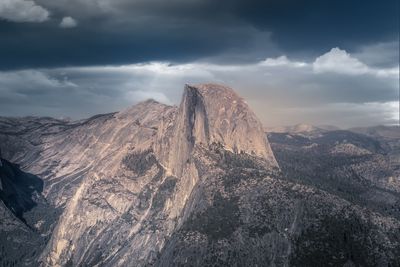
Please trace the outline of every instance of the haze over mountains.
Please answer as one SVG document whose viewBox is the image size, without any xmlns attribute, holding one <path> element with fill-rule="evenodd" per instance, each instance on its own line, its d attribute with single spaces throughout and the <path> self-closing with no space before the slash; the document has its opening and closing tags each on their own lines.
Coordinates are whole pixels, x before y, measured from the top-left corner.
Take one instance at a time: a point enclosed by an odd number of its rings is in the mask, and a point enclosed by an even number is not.
<svg viewBox="0 0 400 267">
<path fill-rule="evenodd" d="M 398 127 L 383 127 L 346 130 L 302 125 L 265 134 L 263 126 L 244 100 L 230 88 L 215 84 L 186 85 L 180 107 L 165 105 L 150 99 L 118 113 L 103 114 L 77 121 L 33 117 L 15 118 L 0 117 L 0 145 L 1 151 L 0 182 L 0 256 L 2 266 L 327 266 L 398 266 L 400 262 L 400 139 Z"/>
</svg>

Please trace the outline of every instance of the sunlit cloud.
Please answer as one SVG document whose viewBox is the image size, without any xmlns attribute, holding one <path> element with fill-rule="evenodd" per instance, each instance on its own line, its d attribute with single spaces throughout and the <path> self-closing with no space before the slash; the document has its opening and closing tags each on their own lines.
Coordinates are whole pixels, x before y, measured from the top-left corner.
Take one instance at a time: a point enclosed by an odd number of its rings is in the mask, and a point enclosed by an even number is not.
<svg viewBox="0 0 400 267">
<path fill-rule="evenodd" d="M 383 68 L 379 69 L 371 67 L 362 62 L 358 59 L 352 56 L 344 50 L 342 50 L 336 47 L 331 49 L 330 51 L 316 58 L 316 59 L 313 63 L 313 68 L 316 73 L 328 72 L 343 73 L 341 74 L 356 75 L 371 74 L 380 76 L 399 77 L 399 67 L 389 68 Z"/>
<path fill-rule="evenodd" d="M 281 56 L 277 58 L 268 58 L 265 60 L 259 63 L 259 65 L 263 66 L 272 67 L 280 66 L 299 67 L 304 67 L 308 65 L 307 63 L 303 62 L 292 61 L 290 60 L 285 56 Z"/>
</svg>

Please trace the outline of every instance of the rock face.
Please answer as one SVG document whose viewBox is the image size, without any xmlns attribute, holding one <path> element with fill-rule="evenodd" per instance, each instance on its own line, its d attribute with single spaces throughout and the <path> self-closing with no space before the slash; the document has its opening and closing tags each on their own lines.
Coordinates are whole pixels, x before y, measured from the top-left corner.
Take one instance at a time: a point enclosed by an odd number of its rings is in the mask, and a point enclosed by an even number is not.
<svg viewBox="0 0 400 267">
<path fill-rule="evenodd" d="M 47 265 L 71 263 L 78 264 L 86 263 L 95 264 L 100 262 L 114 266 L 119 265 L 123 266 L 133 259 L 139 265 L 153 261 L 168 237 L 176 227 L 188 199 L 199 180 L 198 170 L 194 162 L 196 158 L 195 154 L 199 148 L 209 150 L 211 144 L 218 144 L 225 148 L 260 157 L 267 164 L 278 167 L 263 132 L 261 125 L 245 103 L 230 88 L 214 85 L 201 85 L 199 86 L 186 86 L 182 102 L 179 108 L 169 107 L 150 101 L 140 104 L 130 110 L 114 115 L 115 120 L 110 120 L 98 127 L 102 127 L 101 134 L 94 144 L 103 143 L 110 144 L 101 150 L 100 155 L 69 203 L 55 231 L 43 259 Z M 104 244 L 109 235 L 115 237 Z"/>
<path fill-rule="evenodd" d="M 0 213 L 7 215 L 8 221 L 0 221 L 0 237 L 15 240 L 15 244 L 24 244 L 19 235 L 12 237 L 15 231 L 42 234 L 44 238 L 33 239 L 26 247 L 36 246 L 39 252 L 22 256 L 7 248 L 0 250 L 3 264 L 54 266 L 244 266 L 318 266 L 330 263 L 334 265 L 353 264 L 367 266 L 398 264 L 400 223 L 396 214 L 382 213 L 366 205 L 362 207 L 334 191 L 295 179 L 292 173 L 286 171 L 291 162 L 283 160 L 277 162 L 261 124 L 243 99 L 228 87 L 212 84 L 186 85 L 180 107 L 168 106 L 149 100 L 118 113 L 99 115 L 82 121 L 65 121 L 48 118 L 0 118 L 0 145 L 5 159 L 19 164 L 25 173 L 33 173 L 43 187 L 28 191 L 19 197 L 28 200 L 35 194 L 34 207 L 22 208 L 19 214 L 13 213 L 9 199 L 2 198 Z M 2 181 L 18 181 L 8 172 L 0 172 Z M 333 154 L 341 157 L 349 146 L 338 146 Z M 361 153 L 352 146 L 353 156 L 367 156 L 381 152 Z M 21 220 L 34 213 L 36 220 Z M 371 152 L 373 144 L 362 148 Z M 19 192 L 24 192 L 23 184 L 17 186 Z M 392 201 L 398 201 L 398 195 L 392 194 Z M 32 231 L 34 224 L 40 230 Z M 280 165 L 286 166 L 282 173 Z"/>
<path fill-rule="evenodd" d="M 218 143 L 224 146 L 225 149 L 238 153 L 243 152 L 264 158 L 272 167 L 278 167 L 270 147 L 266 140 L 261 123 L 242 98 L 240 98 L 231 88 L 213 84 L 203 84 L 196 86 L 186 85 L 183 98 L 179 110 L 175 131 L 176 137 L 173 143 L 170 162 L 171 168 L 180 174 L 182 168 L 181 164 L 186 162 L 189 158 L 193 149 L 197 145 L 203 145 L 208 146 L 214 143 Z"/>
</svg>

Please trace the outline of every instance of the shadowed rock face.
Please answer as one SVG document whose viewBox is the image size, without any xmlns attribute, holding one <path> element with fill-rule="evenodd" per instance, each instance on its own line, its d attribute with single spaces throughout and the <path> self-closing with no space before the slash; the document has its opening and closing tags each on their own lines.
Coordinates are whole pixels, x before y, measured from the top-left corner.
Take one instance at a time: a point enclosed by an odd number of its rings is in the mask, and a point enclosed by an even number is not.
<svg viewBox="0 0 400 267">
<path fill-rule="evenodd" d="M 36 204 L 34 200 L 32 199 L 35 192 L 39 194 L 43 191 L 43 181 L 39 178 L 33 175 L 25 173 L 19 169 L 17 165 L 8 162 L 4 160 L 1 160 L 5 162 L 0 167 L 0 198 L 3 202 L 17 217 L 23 221 L 26 220 L 22 217 L 24 212 L 31 210 Z"/>
<path fill-rule="evenodd" d="M 25 172 L 37 174 L 44 181 L 43 196 L 52 208 L 60 210 L 62 215 L 52 220 L 56 225 L 40 256 L 30 256 L 43 266 L 230 266 L 316 266 L 328 263 L 339 265 L 355 263 L 370 266 L 383 263 L 397 264 L 396 254 L 399 249 L 399 221 L 393 217 L 364 210 L 354 203 L 308 184 L 301 184 L 283 176 L 259 121 L 243 99 L 228 87 L 212 84 L 186 85 L 180 107 L 168 106 L 149 100 L 117 113 L 101 115 L 82 121 L 64 121 L 48 118 L 0 118 L 0 145 L 6 158 L 21 165 Z M 341 146 L 334 150 L 339 154 L 349 148 Z M 360 239 L 365 235 L 372 236 L 368 242 Z"/>
<path fill-rule="evenodd" d="M 2 163 L 0 167 L 0 265 L 5 266 L 19 266 L 24 265 L 28 266 L 37 265 L 37 259 L 43 250 L 46 243 L 53 228 L 55 219 L 57 215 L 57 210 L 50 206 L 42 195 L 43 185 L 43 180 L 36 176 L 21 170 L 18 165 L 11 163 L 4 159 L 0 159 Z"/>
</svg>

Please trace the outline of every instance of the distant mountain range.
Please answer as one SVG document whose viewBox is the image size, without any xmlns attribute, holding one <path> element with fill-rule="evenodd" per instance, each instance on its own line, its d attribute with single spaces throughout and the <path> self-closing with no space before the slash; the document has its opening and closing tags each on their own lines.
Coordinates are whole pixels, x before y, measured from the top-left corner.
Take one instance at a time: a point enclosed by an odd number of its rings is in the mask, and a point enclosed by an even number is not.
<svg viewBox="0 0 400 267">
<path fill-rule="evenodd" d="M 165 105 L 152 100 L 145 101 L 118 113 L 104 114 L 77 121 L 33 117 L 15 118 L 0 117 L 0 266 L 400 266 L 400 128 L 383 126 L 345 130 L 329 126 L 312 126 L 304 124 L 276 129 L 264 128 L 244 100 L 228 87 L 214 84 L 185 85 L 182 101 L 179 107 Z"/>
</svg>

